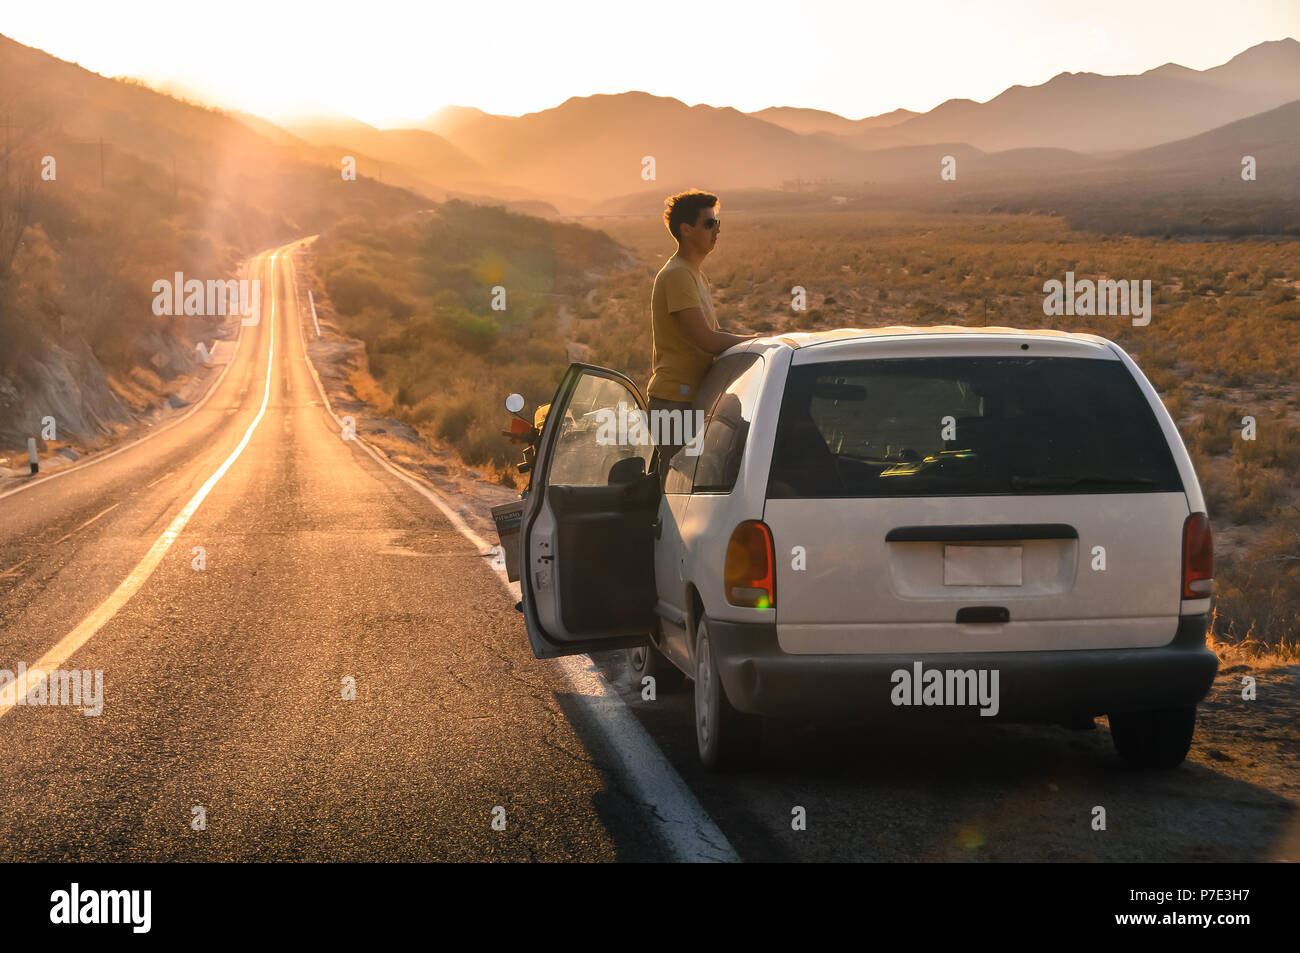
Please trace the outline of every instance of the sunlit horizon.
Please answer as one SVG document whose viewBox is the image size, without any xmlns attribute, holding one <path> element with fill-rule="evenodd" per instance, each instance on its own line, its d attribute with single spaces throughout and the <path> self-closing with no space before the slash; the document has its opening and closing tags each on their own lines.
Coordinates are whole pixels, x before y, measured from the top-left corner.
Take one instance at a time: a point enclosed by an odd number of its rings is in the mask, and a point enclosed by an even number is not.
<svg viewBox="0 0 1300 953">
<path fill-rule="evenodd" d="M 864 3 L 848 11 L 821 0 L 797 6 L 767 2 L 727 3 L 703 9 L 675 0 L 654 9 L 615 9 L 587 0 L 544 9 L 527 4 L 503 4 L 485 22 L 481 8 L 435 5 L 417 10 L 378 0 L 343 17 L 329 8 L 231 2 L 218 21 L 196 9 L 149 0 L 127 5 L 74 4 L 10 7 L 0 33 L 104 75 L 130 77 L 215 107 L 242 110 L 274 121 L 340 113 L 380 126 L 404 125 L 453 104 L 511 117 L 555 107 L 571 97 L 634 91 L 749 112 L 777 105 L 822 109 L 855 119 L 903 108 L 924 112 L 951 98 L 987 101 L 1013 85 L 1038 85 L 1062 72 L 1141 73 L 1172 61 L 1196 70 L 1217 66 L 1257 43 L 1300 36 L 1300 4 L 1271 0 L 1229 9 L 1207 0 L 1142 4 L 1105 0 L 1077 13 L 1045 8 L 1031 0 L 1010 0 L 984 10 L 953 0 L 920 6 Z M 675 54 L 671 35 L 690 25 Z"/>
</svg>

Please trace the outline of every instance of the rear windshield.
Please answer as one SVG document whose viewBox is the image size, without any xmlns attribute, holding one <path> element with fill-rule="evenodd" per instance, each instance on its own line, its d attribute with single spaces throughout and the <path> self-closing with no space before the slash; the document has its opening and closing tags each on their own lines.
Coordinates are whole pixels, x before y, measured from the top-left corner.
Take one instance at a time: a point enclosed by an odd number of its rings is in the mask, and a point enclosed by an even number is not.
<svg viewBox="0 0 1300 953">
<path fill-rule="evenodd" d="M 787 380 L 769 477 L 768 498 L 851 497 L 1081 493 L 1182 492 L 1183 486 L 1161 429 L 1141 390 L 1121 362 L 1082 358 L 1040 357 L 940 357 L 843 361 L 791 367 Z"/>
</svg>

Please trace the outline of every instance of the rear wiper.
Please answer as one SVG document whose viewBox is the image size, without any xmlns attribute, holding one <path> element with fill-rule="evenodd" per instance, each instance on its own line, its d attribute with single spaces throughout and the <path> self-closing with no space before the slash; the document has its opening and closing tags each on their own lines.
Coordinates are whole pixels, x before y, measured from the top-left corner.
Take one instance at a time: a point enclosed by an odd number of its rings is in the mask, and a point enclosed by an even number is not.
<svg viewBox="0 0 1300 953">
<path fill-rule="evenodd" d="M 1011 489 L 1042 488 L 1061 488 L 1091 485 L 1126 485 L 1149 486 L 1157 485 L 1158 481 L 1150 478 L 1093 474 L 1082 475 L 1011 476 Z"/>
</svg>

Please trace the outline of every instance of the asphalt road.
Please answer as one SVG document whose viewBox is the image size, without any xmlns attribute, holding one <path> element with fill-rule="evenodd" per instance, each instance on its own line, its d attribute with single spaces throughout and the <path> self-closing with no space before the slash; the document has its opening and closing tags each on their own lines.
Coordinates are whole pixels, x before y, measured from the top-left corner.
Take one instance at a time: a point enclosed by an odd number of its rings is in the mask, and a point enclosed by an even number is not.
<svg viewBox="0 0 1300 953">
<path fill-rule="evenodd" d="M 610 785 L 563 707 L 567 686 L 554 667 L 535 662 L 519 635 L 518 616 L 484 557 L 427 502 L 342 435 L 323 410 L 299 337 L 290 263 L 283 249 L 251 263 L 266 296 L 260 325 L 245 328 L 233 363 L 205 404 L 184 422 L 102 462 L 0 499 L 0 667 L 31 666 L 114 594 L 258 420 L 243 450 L 209 492 L 148 576 L 63 667 L 103 672 L 103 712 L 94 718 L 73 707 L 12 706 L 0 718 L 0 860 L 394 859 L 651 859 L 664 855 L 629 801 Z M 206 569 L 192 568 L 194 546 L 205 549 Z M 343 699 L 345 676 L 355 679 L 355 700 Z M 492 827 L 497 807 L 504 808 L 504 831 Z M 192 829 L 200 806 L 206 829 Z"/>
<path fill-rule="evenodd" d="M 103 711 L 91 718 L 75 707 L 0 704 L 0 860 L 650 860 L 659 859 L 838 860 L 1298 860 L 1294 671 L 1262 678 L 1259 704 L 1243 709 L 1225 673 L 1203 717 L 1204 739 L 1179 771 L 1146 776 L 1121 769 L 1103 726 L 1091 732 L 1020 726 L 770 725 L 760 766 L 743 775 L 706 775 L 696 763 L 689 688 L 645 702 L 623 672 L 621 654 L 597 656 L 605 684 L 584 661 L 534 661 L 511 596 L 484 554 L 425 496 L 343 435 L 324 405 L 305 356 L 291 252 L 290 245 L 251 262 L 266 296 L 260 325 L 244 328 L 234 360 L 201 406 L 181 422 L 109 458 L 0 498 L 0 668 L 48 664 L 103 673 Z M 1097 806 L 1106 809 L 1106 830 L 1093 826 Z M 194 547 L 203 547 L 206 568 L 194 569 Z"/>
</svg>

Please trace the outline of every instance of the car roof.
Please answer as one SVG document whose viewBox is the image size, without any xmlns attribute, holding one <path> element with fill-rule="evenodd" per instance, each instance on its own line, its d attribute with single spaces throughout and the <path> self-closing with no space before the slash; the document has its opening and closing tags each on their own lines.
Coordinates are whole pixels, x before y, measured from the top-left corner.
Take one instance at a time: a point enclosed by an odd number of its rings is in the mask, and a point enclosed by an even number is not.
<svg viewBox="0 0 1300 953">
<path fill-rule="evenodd" d="M 1097 335 L 1080 332 L 1070 332 L 1053 329 L 1020 329 L 1000 326 L 984 327 L 969 327 L 953 325 L 923 327 L 907 326 L 892 326 L 876 328 L 847 328 L 810 332 L 791 332 L 758 337 L 737 349 L 747 351 L 764 351 L 784 348 L 799 349 L 840 345 L 887 339 L 938 337 L 967 339 L 972 341 L 1046 339 L 1061 343 L 1076 343 L 1090 349 L 1110 349 L 1111 342 Z"/>
</svg>

